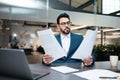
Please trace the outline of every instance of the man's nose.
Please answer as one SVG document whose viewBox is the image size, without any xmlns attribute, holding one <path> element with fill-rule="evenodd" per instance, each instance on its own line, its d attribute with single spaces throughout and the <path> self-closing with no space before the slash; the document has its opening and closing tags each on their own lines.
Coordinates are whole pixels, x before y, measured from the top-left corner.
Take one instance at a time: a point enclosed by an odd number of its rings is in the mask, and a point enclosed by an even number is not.
<svg viewBox="0 0 120 80">
<path fill-rule="evenodd" d="M 69 26 L 69 24 L 67 23 L 65 23 L 65 26 Z"/>
</svg>

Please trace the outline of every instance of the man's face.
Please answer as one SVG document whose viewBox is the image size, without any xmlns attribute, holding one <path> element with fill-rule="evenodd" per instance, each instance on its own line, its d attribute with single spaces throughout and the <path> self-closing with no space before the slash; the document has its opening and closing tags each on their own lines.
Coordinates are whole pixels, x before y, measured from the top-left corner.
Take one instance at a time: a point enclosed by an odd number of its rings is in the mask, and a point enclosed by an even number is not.
<svg viewBox="0 0 120 80">
<path fill-rule="evenodd" d="M 71 22 L 70 21 L 68 18 L 60 18 L 59 23 L 57 26 L 61 32 L 62 33 L 65 35 L 70 33 L 71 30 L 70 29 Z"/>
</svg>

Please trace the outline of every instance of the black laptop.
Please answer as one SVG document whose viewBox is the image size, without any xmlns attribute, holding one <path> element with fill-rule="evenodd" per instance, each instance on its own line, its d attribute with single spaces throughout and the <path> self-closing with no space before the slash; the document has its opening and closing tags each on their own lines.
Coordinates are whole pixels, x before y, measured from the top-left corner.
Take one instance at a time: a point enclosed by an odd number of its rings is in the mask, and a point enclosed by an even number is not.
<svg viewBox="0 0 120 80">
<path fill-rule="evenodd" d="M 26 56 L 24 52 L 24 50 L 16 49 L 9 49 L 1 48 L 0 51 L 0 75 L 3 75 L 13 77 L 19 78 L 27 80 L 35 80 L 40 78 L 50 73 L 50 70 L 49 69 L 47 70 L 44 69 L 39 71 L 37 69 L 35 73 L 34 71 L 34 75 L 32 72 L 28 64 L 28 62 L 26 58 Z"/>
</svg>

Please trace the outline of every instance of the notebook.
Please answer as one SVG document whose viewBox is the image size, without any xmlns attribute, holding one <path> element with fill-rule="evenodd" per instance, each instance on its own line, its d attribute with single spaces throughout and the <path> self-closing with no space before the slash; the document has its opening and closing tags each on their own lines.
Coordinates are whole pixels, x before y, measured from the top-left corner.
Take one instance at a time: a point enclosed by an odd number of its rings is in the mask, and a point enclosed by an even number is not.
<svg viewBox="0 0 120 80">
<path fill-rule="evenodd" d="M 25 56 L 24 50 L 18 49 L 9 49 L 1 48 L 0 51 L 0 75 L 3 75 L 13 77 L 19 78 L 27 80 L 36 80 L 50 73 L 50 72 L 49 68 L 48 70 L 43 69 L 39 71 L 37 69 L 36 72 L 34 72 L 34 75 L 32 72 L 28 63 L 27 59 L 26 58 L 26 54 Z"/>
</svg>

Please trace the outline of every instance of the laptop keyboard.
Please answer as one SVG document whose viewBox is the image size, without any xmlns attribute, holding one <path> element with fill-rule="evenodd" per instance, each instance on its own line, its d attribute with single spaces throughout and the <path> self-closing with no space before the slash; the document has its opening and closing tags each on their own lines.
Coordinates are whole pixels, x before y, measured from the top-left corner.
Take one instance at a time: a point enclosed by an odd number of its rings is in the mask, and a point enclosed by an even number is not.
<svg viewBox="0 0 120 80">
<path fill-rule="evenodd" d="M 32 75 L 35 80 L 44 76 L 50 73 L 47 71 L 48 72 L 44 71 L 46 72 L 42 71 L 35 71 L 37 72 L 32 72 Z"/>
<path fill-rule="evenodd" d="M 41 74 L 37 74 L 33 73 L 32 75 L 33 77 L 42 76 Z"/>
<path fill-rule="evenodd" d="M 32 73 L 33 79 L 36 80 L 42 77 L 44 75 L 40 74 Z"/>
</svg>

